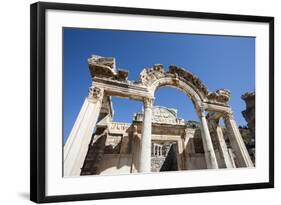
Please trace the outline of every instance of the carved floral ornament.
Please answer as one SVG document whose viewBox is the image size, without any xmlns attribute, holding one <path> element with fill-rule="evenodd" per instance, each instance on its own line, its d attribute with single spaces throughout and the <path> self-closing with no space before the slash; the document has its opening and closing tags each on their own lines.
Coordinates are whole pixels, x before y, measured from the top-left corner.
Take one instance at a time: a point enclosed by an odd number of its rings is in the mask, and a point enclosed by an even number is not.
<svg viewBox="0 0 281 205">
<path fill-rule="evenodd" d="M 200 97 L 202 102 L 207 102 L 227 106 L 230 98 L 230 91 L 225 89 L 220 89 L 214 92 L 209 92 L 207 87 L 202 82 L 198 77 L 185 69 L 174 65 L 170 65 L 168 71 L 164 71 L 163 65 L 159 64 L 155 64 L 152 68 L 146 68 L 142 70 L 137 81 L 131 81 L 127 80 L 128 75 L 128 71 L 119 69 L 116 69 L 115 58 L 111 57 L 103 57 L 95 55 L 92 55 L 92 57 L 88 59 L 89 68 L 93 79 L 96 78 L 105 78 L 112 81 L 120 81 L 126 84 L 130 85 L 134 84 L 135 85 L 147 87 L 149 89 L 153 84 L 161 79 L 173 79 L 173 86 L 178 86 L 180 82 L 187 85 L 191 89 Z"/>
</svg>

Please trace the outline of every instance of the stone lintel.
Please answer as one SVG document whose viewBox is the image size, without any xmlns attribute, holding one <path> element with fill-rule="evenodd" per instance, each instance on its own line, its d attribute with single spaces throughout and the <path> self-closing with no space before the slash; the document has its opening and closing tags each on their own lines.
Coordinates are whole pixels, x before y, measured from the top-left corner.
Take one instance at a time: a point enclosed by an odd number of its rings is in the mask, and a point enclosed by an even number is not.
<svg viewBox="0 0 281 205">
<path fill-rule="evenodd" d="M 97 87 L 103 88 L 106 95 L 112 96 L 116 96 L 136 100 L 143 101 L 144 98 L 153 98 L 146 87 L 138 85 L 131 84 L 130 81 L 128 82 L 117 81 L 108 79 L 100 78 L 94 78 L 93 83 L 91 83 Z"/>
<path fill-rule="evenodd" d="M 225 105 L 219 105 L 212 103 L 204 102 L 203 105 L 206 111 L 211 112 L 217 112 L 221 114 L 221 117 L 224 113 L 228 112 L 230 113 L 232 112 L 230 107 Z"/>
</svg>

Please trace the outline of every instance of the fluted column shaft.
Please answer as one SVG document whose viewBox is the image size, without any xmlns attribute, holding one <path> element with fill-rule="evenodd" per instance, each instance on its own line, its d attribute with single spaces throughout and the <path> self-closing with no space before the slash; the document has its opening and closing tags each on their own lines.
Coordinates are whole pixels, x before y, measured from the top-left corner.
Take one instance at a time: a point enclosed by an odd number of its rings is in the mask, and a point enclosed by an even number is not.
<svg viewBox="0 0 281 205">
<path fill-rule="evenodd" d="M 101 107 L 104 94 L 103 90 L 99 88 L 95 87 L 91 87 L 89 90 L 89 94 L 87 98 L 86 98 L 77 118 L 64 147 L 64 176 L 79 176 L 88 150 L 88 146 L 91 140 L 94 128 L 95 128 L 99 115 Z"/>
<path fill-rule="evenodd" d="M 142 132 L 140 148 L 139 163 L 139 172 L 142 173 L 149 173 L 151 170 L 151 139 L 152 119 L 152 113 L 153 99 L 144 99 L 144 112 L 143 117 Z"/>
<path fill-rule="evenodd" d="M 207 167 L 209 169 L 218 169 L 218 165 L 212 142 L 208 126 L 206 118 L 204 109 L 202 108 L 201 107 L 198 111 L 201 123 L 201 133 L 202 137 L 203 145 Z"/>
<path fill-rule="evenodd" d="M 224 135 L 223 137 L 223 132 L 221 126 L 217 125 L 216 130 L 217 137 L 219 148 L 220 151 L 223 158 L 224 164 L 225 162 L 225 167 L 228 168 L 232 168 L 234 167 L 232 163 L 231 159 L 228 152 L 227 146 L 225 142 Z"/>
<path fill-rule="evenodd" d="M 226 128 L 229 136 L 228 136 L 233 150 L 235 154 L 237 163 L 238 163 L 238 167 L 253 167 L 253 164 L 250 157 L 243 140 L 239 130 L 235 121 L 232 113 L 225 113 L 225 115 L 223 116 Z"/>
</svg>

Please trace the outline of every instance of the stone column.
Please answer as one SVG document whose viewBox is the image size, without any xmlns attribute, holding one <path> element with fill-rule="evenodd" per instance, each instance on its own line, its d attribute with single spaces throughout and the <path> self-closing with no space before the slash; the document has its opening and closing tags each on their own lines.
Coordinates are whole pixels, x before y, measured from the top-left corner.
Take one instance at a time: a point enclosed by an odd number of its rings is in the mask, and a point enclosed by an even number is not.
<svg viewBox="0 0 281 205">
<path fill-rule="evenodd" d="M 139 169 L 139 155 L 140 141 L 140 137 L 138 135 L 138 130 L 136 125 L 133 125 L 133 130 L 132 135 L 133 133 L 132 151 L 132 158 L 131 173 L 137 173 Z"/>
<path fill-rule="evenodd" d="M 207 122 L 204 108 L 200 108 L 198 111 L 198 114 L 200 118 L 201 124 L 200 129 L 201 127 L 201 132 L 203 144 L 204 151 L 207 165 L 208 170 L 209 169 L 218 169 L 218 165 L 215 154 L 211 138 Z"/>
<path fill-rule="evenodd" d="M 139 165 L 139 172 L 142 173 L 147 173 L 151 171 L 151 138 L 152 118 L 152 113 L 153 99 L 144 99 L 144 111 L 142 129 L 142 133 L 140 146 Z"/>
<path fill-rule="evenodd" d="M 102 103 L 104 93 L 102 89 L 95 87 L 90 87 L 88 97 L 86 98 L 78 116 L 69 136 L 65 145 L 64 146 L 64 176 L 79 176 L 88 150 L 88 146 L 91 140 L 94 128 L 95 128 L 99 115 Z"/>
<path fill-rule="evenodd" d="M 225 115 L 223 116 L 226 128 L 229 136 L 228 136 L 233 150 L 235 154 L 238 165 L 237 167 L 253 167 L 253 164 L 250 157 L 242 138 L 240 132 L 234 119 L 233 114 L 229 112 L 230 113 L 225 113 Z"/>
<path fill-rule="evenodd" d="M 232 162 L 228 152 L 228 149 L 226 144 L 224 138 L 221 126 L 217 125 L 216 130 L 217 137 L 219 148 L 220 151 L 223 158 L 224 164 L 225 162 L 225 167 L 228 168 L 233 168 Z"/>
<path fill-rule="evenodd" d="M 228 153 L 232 164 L 233 168 L 236 168 L 235 162 L 232 150 L 231 148 L 228 148 Z"/>
</svg>

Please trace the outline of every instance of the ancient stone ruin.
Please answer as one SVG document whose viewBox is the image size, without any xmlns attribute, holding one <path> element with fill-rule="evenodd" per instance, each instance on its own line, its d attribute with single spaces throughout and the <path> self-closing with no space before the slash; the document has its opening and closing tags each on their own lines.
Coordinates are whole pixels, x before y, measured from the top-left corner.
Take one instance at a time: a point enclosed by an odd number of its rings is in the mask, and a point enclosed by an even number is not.
<svg viewBox="0 0 281 205">
<path fill-rule="evenodd" d="M 208 89 L 198 77 L 185 69 L 174 65 L 169 66 L 167 70 L 161 65 L 157 64 L 150 68 L 144 68 L 136 81 L 128 81 L 128 71 L 116 68 L 115 58 L 93 55 L 88 61 L 90 71 L 92 78 L 92 84 L 89 89 L 89 94 L 86 98 L 70 134 L 64 147 L 64 176 L 72 176 L 100 174 L 146 173 L 151 172 L 185 170 L 233 168 L 240 167 L 252 167 L 253 165 L 234 118 L 229 102 L 231 92 L 225 89 L 220 89 L 213 92 Z M 155 95 L 154 94 L 157 89 L 164 86 L 172 87 L 180 90 L 190 98 L 200 122 L 186 121 L 177 117 L 177 109 L 154 106 Z M 111 101 L 111 96 L 115 96 L 143 102 L 143 110 L 135 114 L 131 123 L 112 122 L 114 110 Z M 225 133 L 219 123 L 220 119 L 224 120 Z"/>
<path fill-rule="evenodd" d="M 255 162 L 255 92 L 252 92 L 248 93 L 248 92 L 244 94 L 240 97 L 245 101 L 246 105 L 246 108 L 242 113 L 244 117 L 247 122 L 247 125 L 250 131 L 250 140 L 247 141 L 246 145 L 250 155 L 253 162 Z"/>
</svg>

